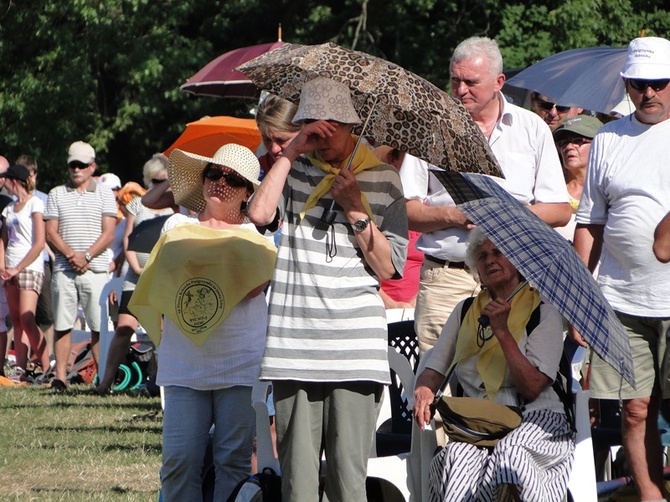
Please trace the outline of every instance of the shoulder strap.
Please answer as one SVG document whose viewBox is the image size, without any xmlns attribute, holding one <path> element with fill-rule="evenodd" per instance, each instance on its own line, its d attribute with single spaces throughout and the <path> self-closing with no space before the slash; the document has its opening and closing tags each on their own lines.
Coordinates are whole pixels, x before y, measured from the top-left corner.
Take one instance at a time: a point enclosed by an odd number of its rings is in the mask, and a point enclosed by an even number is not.
<svg viewBox="0 0 670 502">
<path fill-rule="evenodd" d="M 469 297 L 464 300 L 463 305 L 461 310 L 460 323 L 461 324 L 463 323 L 465 316 L 470 308 L 474 301 L 475 297 Z"/>
</svg>

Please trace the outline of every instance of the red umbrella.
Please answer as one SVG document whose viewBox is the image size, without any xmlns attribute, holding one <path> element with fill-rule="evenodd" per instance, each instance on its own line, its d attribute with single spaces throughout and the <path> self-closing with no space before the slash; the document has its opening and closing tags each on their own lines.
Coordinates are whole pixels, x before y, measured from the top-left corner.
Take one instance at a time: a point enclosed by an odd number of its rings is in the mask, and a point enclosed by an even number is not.
<svg viewBox="0 0 670 502">
<path fill-rule="evenodd" d="M 277 42 L 263 44 L 240 48 L 225 53 L 213 60 L 185 82 L 180 89 L 197 95 L 236 98 L 259 98 L 260 90 L 243 74 L 235 70 L 236 67 L 262 54 L 285 44 L 279 39 Z"/>
<path fill-rule="evenodd" d="M 204 118 L 194 122 L 188 123 L 185 130 L 177 139 L 164 153 L 167 157 L 176 148 L 204 156 L 210 157 L 222 146 L 229 143 L 235 143 L 245 146 L 253 151 L 258 147 L 261 141 L 261 136 L 254 119 L 245 119 L 226 116 L 216 116 Z"/>
</svg>

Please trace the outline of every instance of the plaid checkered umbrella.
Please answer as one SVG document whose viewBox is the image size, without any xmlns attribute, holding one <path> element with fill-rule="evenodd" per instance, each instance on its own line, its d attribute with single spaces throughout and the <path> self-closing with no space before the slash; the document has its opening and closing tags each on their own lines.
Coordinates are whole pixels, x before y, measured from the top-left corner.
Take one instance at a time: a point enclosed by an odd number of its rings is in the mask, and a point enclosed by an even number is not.
<svg viewBox="0 0 670 502">
<path fill-rule="evenodd" d="M 591 275 L 569 242 L 517 201 L 492 179 L 483 176 L 435 170 L 431 171 L 448 191 L 458 206 L 471 221 L 480 227 L 491 240 L 508 258 L 545 300 L 554 305 L 580 333 L 598 355 L 620 373 L 632 385 L 636 385 L 627 334 Z"/>
</svg>

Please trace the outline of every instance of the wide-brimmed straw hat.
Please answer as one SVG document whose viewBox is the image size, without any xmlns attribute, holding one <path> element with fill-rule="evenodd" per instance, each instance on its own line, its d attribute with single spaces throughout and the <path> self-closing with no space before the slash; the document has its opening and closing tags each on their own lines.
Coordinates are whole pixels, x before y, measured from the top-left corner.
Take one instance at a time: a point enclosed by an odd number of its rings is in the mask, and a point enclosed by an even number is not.
<svg viewBox="0 0 670 502">
<path fill-rule="evenodd" d="M 206 166 L 210 163 L 227 167 L 232 170 L 251 183 L 254 189 L 259 186 L 260 163 L 252 151 L 241 145 L 231 143 L 223 146 L 210 158 L 176 149 L 172 151 L 169 159 L 168 176 L 173 195 L 176 203 L 192 211 L 201 212 L 205 207 L 205 201 L 203 195 L 203 172 Z"/>
</svg>

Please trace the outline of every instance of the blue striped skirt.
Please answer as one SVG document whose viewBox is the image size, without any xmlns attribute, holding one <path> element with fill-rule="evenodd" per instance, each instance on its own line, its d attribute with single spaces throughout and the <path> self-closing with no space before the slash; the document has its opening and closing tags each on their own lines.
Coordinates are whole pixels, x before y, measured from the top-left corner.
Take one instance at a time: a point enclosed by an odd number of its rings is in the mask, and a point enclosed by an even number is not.
<svg viewBox="0 0 670 502">
<path fill-rule="evenodd" d="M 429 475 L 431 502 L 500 501 L 513 500 L 509 484 L 516 486 L 521 500 L 527 502 L 542 502 L 561 501 L 565 495 L 574 452 L 573 434 L 564 414 L 546 410 L 533 410 L 524 414 L 522 424 L 500 441 L 492 451 L 466 443 L 450 442 L 432 459 Z"/>
</svg>

